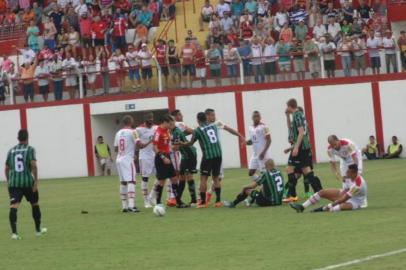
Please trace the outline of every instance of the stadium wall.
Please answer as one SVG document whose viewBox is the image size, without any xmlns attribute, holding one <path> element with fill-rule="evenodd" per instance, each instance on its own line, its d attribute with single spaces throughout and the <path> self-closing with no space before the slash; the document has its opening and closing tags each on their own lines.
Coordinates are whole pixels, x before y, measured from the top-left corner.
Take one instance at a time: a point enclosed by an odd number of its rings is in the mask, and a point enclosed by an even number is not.
<svg viewBox="0 0 406 270">
<path fill-rule="evenodd" d="M 304 108 L 309 124 L 316 161 L 321 162 L 327 161 L 326 148 L 326 137 L 332 133 L 352 139 L 361 147 L 366 144 L 369 135 L 375 135 L 385 148 L 389 144 L 392 135 L 397 135 L 402 143 L 406 137 L 406 126 L 403 121 L 406 117 L 406 73 L 358 78 L 292 82 L 172 91 L 167 93 L 130 95 L 98 97 L 80 100 L 67 100 L 58 102 L 36 103 L 25 105 L 4 106 L 0 108 L 0 124 L 2 128 L 0 150 L 3 160 L 0 164 L 0 171 L 4 170 L 4 159 L 8 150 L 16 141 L 16 132 L 21 127 L 27 127 L 31 135 L 30 143 L 37 149 L 41 178 L 56 178 L 95 175 L 98 168 L 94 158 L 93 145 L 98 135 L 102 134 L 112 147 L 114 134 L 119 127 L 117 120 L 119 114 L 153 110 L 171 110 L 177 108 L 183 111 L 185 123 L 195 127 L 195 117 L 196 113 L 210 107 L 216 110 L 218 119 L 246 135 L 253 109 L 258 110 L 263 114 L 263 121 L 270 126 L 272 134 L 272 155 L 278 164 L 285 164 L 287 159 L 282 150 L 288 146 L 285 113 L 285 102 L 294 96 Z M 238 139 L 224 132 L 221 134 L 224 151 L 224 164 L 226 168 L 246 166 L 251 153 L 251 148 L 240 147 Z M 5 179 L 2 172 L 0 179 Z"/>
</svg>

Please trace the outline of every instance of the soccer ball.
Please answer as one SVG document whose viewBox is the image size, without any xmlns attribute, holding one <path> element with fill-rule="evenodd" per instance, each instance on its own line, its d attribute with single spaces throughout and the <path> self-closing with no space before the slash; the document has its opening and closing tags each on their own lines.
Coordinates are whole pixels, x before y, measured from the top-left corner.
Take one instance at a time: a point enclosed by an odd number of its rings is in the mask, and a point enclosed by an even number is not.
<svg viewBox="0 0 406 270">
<path fill-rule="evenodd" d="M 166 210 L 164 206 L 160 205 L 156 205 L 153 209 L 153 213 L 158 217 L 162 217 L 166 214 Z"/>
</svg>

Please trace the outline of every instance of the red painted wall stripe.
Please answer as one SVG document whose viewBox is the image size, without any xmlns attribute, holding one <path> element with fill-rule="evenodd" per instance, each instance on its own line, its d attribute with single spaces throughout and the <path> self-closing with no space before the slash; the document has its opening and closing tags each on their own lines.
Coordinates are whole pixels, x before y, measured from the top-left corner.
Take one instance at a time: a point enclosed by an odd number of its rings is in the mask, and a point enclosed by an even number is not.
<svg viewBox="0 0 406 270">
<path fill-rule="evenodd" d="M 168 99 L 168 109 L 170 112 L 176 109 L 176 100 L 174 96 L 169 96 Z"/>
<path fill-rule="evenodd" d="M 245 138 L 245 124 L 244 115 L 243 100 L 242 93 L 240 92 L 235 92 L 235 103 L 236 107 L 237 125 L 238 132 L 244 136 Z M 248 162 L 247 161 L 247 150 L 245 144 L 242 148 L 239 141 L 239 145 L 240 159 L 241 167 L 247 167 Z"/>
<path fill-rule="evenodd" d="M 26 129 L 28 128 L 27 119 L 27 112 L 26 108 L 21 108 L 20 111 L 20 125 L 21 129 Z"/>
<path fill-rule="evenodd" d="M 83 104 L 84 122 L 85 143 L 86 145 L 87 164 L 88 172 L 88 176 L 94 176 L 95 174 L 94 160 L 93 149 L 93 138 L 92 133 L 91 122 L 90 105 L 88 104 Z"/>
<path fill-rule="evenodd" d="M 312 103 L 310 87 L 306 85 L 303 89 L 304 106 L 306 118 L 308 123 L 310 136 L 310 141 L 312 146 L 313 160 L 313 161 L 317 161 L 316 150 L 315 137 L 313 121 Z"/>
<path fill-rule="evenodd" d="M 380 145 L 382 149 L 379 150 L 383 151 L 385 149 L 384 140 L 383 129 L 382 112 L 381 105 L 380 92 L 379 83 L 377 82 L 373 82 L 371 83 L 372 89 L 372 94 L 374 110 L 375 129 L 376 137 L 377 141 Z"/>
</svg>

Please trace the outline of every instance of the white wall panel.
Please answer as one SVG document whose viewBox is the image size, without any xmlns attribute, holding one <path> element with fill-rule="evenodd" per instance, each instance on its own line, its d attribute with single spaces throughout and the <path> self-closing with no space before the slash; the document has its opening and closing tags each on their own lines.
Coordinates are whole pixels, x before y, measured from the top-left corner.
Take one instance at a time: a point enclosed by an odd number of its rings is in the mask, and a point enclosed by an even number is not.
<svg viewBox="0 0 406 270">
<path fill-rule="evenodd" d="M 36 148 L 39 167 L 39 176 L 42 178 L 51 178 L 72 177 L 87 176 L 87 159 L 86 152 L 84 128 L 83 105 L 70 105 L 64 106 L 37 108 L 27 110 L 27 116 L 28 128 L 30 132 L 30 143 Z"/>
<path fill-rule="evenodd" d="M 282 151 L 291 145 L 288 142 L 288 132 L 285 113 L 286 107 L 286 102 L 291 98 L 296 98 L 300 106 L 303 106 L 303 88 L 292 88 L 290 89 L 285 89 L 256 91 L 252 91 L 243 93 L 243 101 L 246 137 L 249 135 L 248 128 L 252 123 L 251 116 L 253 111 L 257 110 L 261 113 L 263 122 L 269 126 L 271 133 L 272 141 L 270 149 L 273 158 L 277 164 L 287 164 L 288 156 Z M 248 160 L 249 162 L 252 152 L 252 148 L 248 146 L 247 149 Z"/>
<path fill-rule="evenodd" d="M 5 182 L 4 167 L 5 162 L 7 156 L 8 150 L 18 143 L 17 138 L 17 134 L 20 127 L 20 114 L 19 110 L 11 110 L 9 111 L 0 111 L 0 125 L 1 129 L 0 152 L 0 180 Z"/>
<path fill-rule="evenodd" d="M 404 148 L 402 155 L 404 157 L 406 157 L 406 108 L 405 104 L 406 102 L 406 81 L 388 81 L 379 83 L 380 89 L 381 105 L 384 136 L 385 150 L 386 151 L 388 145 L 391 144 L 391 136 L 396 135 Z"/>
<path fill-rule="evenodd" d="M 196 117 L 197 113 L 203 111 L 208 108 L 213 108 L 216 112 L 217 119 L 222 121 L 227 125 L 237 130 L 237 123 L 234 93 L 222 93 L 220 94 L 210 94 L 202 95 L 184 96 L 176 97 L 176 108 L 181 110 L 184 116 L 184 122 L 191 127 L 196 127 L 197 125 Z M 220 131 L 220 134 L 223 152 L 223 164 L 225 168 L 234 167 L 239 167 L 240 165 L 239 147 L 238 138 L 224 131 Z M 201 156 L 200 148 L 196 142 L 196 146 L 199 152 L 199 161 Z"/>
<path fill-rule="evenodd" d="M 90 105 L 91 115 L 106 114 L 126 112 L 142 111 L 149 110 L 163 109 L 168 107 L 168 97 L 160 97 L 158 98 L 135 99 L 131 100 L 115 101 L 110 102 L 96 103 Z"/>
<path fill-rule="evenodd" d="M 371 83 L 361 83 L 359 84 L 323 86 L 311 87 L 311 91 L 313 111 L 313 115 L 315 134 L 316 150 L 318 162 L 324 162 L 329 160 L 326 152 L 327 148 L 327 137 L 332 134 L 342 138 L 348 138 L 355 142 L 360 148 L 367 144 L 369 135 L 375 135 L 374 113 L 371 87 Z"/>
</svg>

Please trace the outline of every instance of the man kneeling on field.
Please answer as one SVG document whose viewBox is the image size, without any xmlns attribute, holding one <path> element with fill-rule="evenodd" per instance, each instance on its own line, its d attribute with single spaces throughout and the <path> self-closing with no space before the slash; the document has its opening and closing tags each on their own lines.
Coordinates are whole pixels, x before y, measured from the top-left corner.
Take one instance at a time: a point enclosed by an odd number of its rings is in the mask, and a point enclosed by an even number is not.
<svg viewBox="0 0 406 270">
<path fill-rule="evenodd" d="M 294 209 L 299 213 L 303 212 L 305 208 L 306 208 L 317 203 L 322 199 L 326 199 L 332 201 L 327 206 L 323 206 L 319 208 L 312 210 L 312 212 L 321 212 L 325 211 L 336 212 L 343 210 L 355 210 L 361 208 L 367 196 L 367 186 L 366 182 L 361 175 L 358 174 L 358 167 L 355 163 L 348 166 L 347 177 L 343 183 L 343 189 L 323 189 L 313 195 L 306 201 L 302 204 L 291 203 L 290 206 Z"/>
<path fill-rule="evenodd" d="M 266 170 L 259 176 L 248 186 L 243 188 L 242 192 L 237 195 L 236 199 L 232 202 L 225 202 L 225 205 L 231 208 L 233 208 L 239 203 L 243 201 L 248 197 L 252 198 L 251 199 L 250 204 L 255 203 L 259 206 L 274 206 L 282 204 L 282 200 L 284 189 L 284 184 L 282 175 L 280 171 L 275 168 L 274 160 L 268 159 L 265 163 Z M 260 186 L 259 190 L 256 188 Z"/>
</svg>

